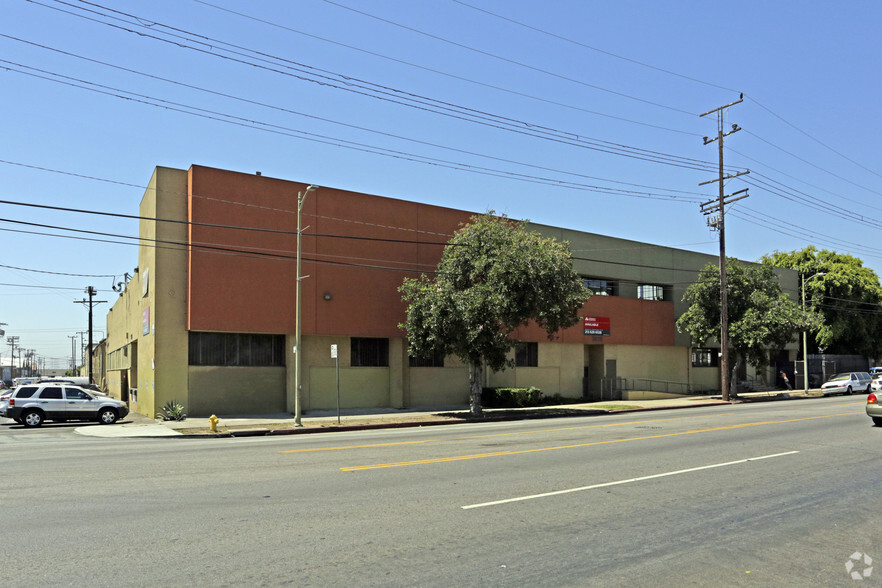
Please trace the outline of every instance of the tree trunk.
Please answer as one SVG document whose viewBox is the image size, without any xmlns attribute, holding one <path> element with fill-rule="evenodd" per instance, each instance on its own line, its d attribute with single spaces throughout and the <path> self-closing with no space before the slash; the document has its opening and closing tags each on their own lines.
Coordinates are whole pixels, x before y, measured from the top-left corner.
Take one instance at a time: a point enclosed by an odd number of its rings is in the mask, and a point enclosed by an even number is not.
<svg viewBox="0 0 882 588">
<path fill-rule="evenodd" d="M 470 411 L 472 416 L 478 417 L 483 416 L 481 399 L 482 389 L 482 366 L 478 363 L 473 363 L 470 367 Z"/>
</svg>

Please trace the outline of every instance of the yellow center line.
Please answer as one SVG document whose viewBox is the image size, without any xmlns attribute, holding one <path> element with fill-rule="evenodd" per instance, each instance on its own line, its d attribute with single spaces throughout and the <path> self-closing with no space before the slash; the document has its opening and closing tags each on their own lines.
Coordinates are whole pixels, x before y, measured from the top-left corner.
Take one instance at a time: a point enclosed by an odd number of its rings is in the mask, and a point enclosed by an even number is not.
<svg viewBox="0 0 882 588">
<path fill-rule="evenodd" d="M 445 442 L 510 436 L 527 435 L 597 428 L 639 425 L 650 423 L 667 422 L 703 418 L 699 416 L 679 417 L 665 419 L 656 419 L 618 423 L 612 423 L 567 427 L 553 428 L 541 430 L 510 432 L 456 437 L 442 439 L 442 438 L 360 445 L 339 446 L 320 448 L 312 448 L 281 450 L 280 453 L 302 453 L 383 447 L 413 445 L 437 442 Z"/>
<path fill-rule="evenodd" d="M 571 445 L 549 447 L 514 451 L 507 451 L 440 458 L 359 466 L 341 467 L 341 471 L 360 471 L 374 469 L 419 465 L 495 457 L 586 447 L 600 445 L 662 438 L 743 428 L 776 424 L 782 424 L 837 417 L 842 416 L 853 416 L 854 412 L 818 416 L 793 419 L 755 422 L 670 433 L 614 440 L 597 441 Z"/>
</svg>

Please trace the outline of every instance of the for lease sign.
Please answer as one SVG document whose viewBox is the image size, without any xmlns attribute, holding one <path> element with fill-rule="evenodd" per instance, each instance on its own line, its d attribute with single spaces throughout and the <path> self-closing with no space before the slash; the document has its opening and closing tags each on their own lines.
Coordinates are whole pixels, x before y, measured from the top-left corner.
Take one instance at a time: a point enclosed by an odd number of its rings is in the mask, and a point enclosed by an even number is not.
<svg viewBox="0 0 882 588">
<path fill-rule="evenodd" d="M 610 319 L 607 317 L 584 317 L 584 335 L 597 335 L 610 336 Z"/>
</svg>

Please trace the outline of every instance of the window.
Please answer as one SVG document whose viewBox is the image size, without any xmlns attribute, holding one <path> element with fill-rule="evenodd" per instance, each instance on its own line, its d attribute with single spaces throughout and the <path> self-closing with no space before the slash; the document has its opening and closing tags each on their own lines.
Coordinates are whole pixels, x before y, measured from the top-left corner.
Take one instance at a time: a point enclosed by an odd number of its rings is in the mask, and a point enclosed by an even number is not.
<svg viewBox="0 0 882 588">
<path fill-rule="evenodd" d="M 582 282 L 585 287 L 590 290 L 596 295 L 609 296 L 618 296 L 618 289 L 617 282 L 591 278 L 583 278 Z"/>
<path fill-rule="evenodd" d="M 68 400 L 89 400 L 92 398 L 87 393 L 82 390 L 70 388 L 66 388 L 65 393 Z"/>
<path fill-rule="evenodd" d="M 200 366 L 239 366 L 262 367 L 285 365 L 285 335 L 189 332 L 189 365 Z"/>
<path fill-rule="evenodd" d="M 437 353 L 428 358 L 409 356 L 409 367 L 444 367 L 444 353 Z"/>
<path fill-rule="evenodd" d="M 389 344 L 388 339 L 382 338 L 357 338 L 353 337 L 351 340 L 351 358 L 350 365 L 353 367 L 388 367 L 389 363 Z"/>
<path fill-rule="evenodd" d="M 638 284 L 638 299 L 646 300 L 661 301 L 666 300 L 665 291 L 665 287 L 660 285 L 644 284 Z"/>
<path fill-rule="evenodd" d="M 46 387 L 41 391 L 39 398 L 42 399 L 62 399 L 62 387 Z"/>
<path fill-rule="evenodd" d="M 718 350 L 709 348 L 694 348 L 692 351 L 692 367 L 716 367 L 719 365 L 718 358 L 719 360 Z"/>
<path fill-rule="evenodd" d="M 515 347 L 515 363 L 516 367 L 538 367 L 538 343 L 534 342 L 528 342 L 526 343 L 517 343 Z"/>
<path fill-rule="evenodd" d="M 38 389 L 37 385 L 32 387 L 21 387 L 15 395 L 17 399 L 31 398 Z"/>
</svg>

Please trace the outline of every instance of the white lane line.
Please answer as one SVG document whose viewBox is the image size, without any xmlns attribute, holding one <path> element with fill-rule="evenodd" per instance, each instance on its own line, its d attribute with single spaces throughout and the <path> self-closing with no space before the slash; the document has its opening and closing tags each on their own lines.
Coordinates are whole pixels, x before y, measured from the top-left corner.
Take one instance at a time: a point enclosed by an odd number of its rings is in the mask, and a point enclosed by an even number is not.
<svg viewBox="0 0 882 588">
<path fill-rule="evenodd" d="M 464 509 L 471 509 L 529 500 L 577 492 L 653 479 L 710 469 L 740 464 L 755 461 L 796 454 L 800 451 L 792 451 L 788 452 L 755 457 L 722 463 L 708 465 L 674 471 L 634 478 L 551 492 L 526 496 L 512 498 L 477 504 L 467 505 L 460 507 Z"/>
</svg>

